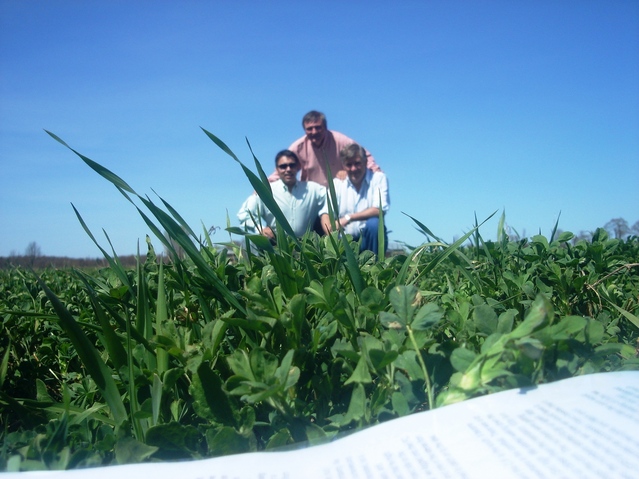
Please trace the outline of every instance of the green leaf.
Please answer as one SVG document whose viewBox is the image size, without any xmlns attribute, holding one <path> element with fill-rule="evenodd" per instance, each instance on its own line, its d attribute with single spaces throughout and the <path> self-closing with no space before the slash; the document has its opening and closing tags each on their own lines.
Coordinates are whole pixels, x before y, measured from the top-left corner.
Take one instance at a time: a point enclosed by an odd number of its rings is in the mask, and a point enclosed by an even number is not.
<svg viewBox="0 0 639 479">
<path fill-rule="evenodd" d="M 516 329 L 509 334 L 510 338 L 517 339 L 531 334 L 544 323 L 552 321 L 553 315 L 553 310 L 550 302 L 544 295 L 538 295 L 528 312 L 526 317 L 522 323 L 518 325 Z"/>
<path fill-rule="evenodd" d="M 542 356 L 544 351 L 544 347 L 542 343 L 538 340 L 533 338 L 525 337 L 520 339 L 515 342 L 516 347 L 526 356 L 534 360 L 538 359 Z"/>
<path fill-rule="evenodd" d="M 412 329 L 416 331 L 421 331 L 429 329 L 439 323 L 443 317 L 443 313 L 437 304 L 433 303 L 427 303 L 418 310 L 411 324 Z"/>
<path fill-rule="evenodd" d="M 401 285 L 392 288 L 389 294 L 389 299 L 399 320 L 400 324 L 406 325 L 411 323 L 415 309 L 414 303 L 418 288 L 413 285 Z"/>
<path fill-rule="evenodd" d="M 372 378 L 369 371 L 367 362 L 366 357 L 362 354 L 354 371 L 350 378 L 345 381 L 344 386 L 352 383 L 361 384 L 368 384 L 372 383 Z"/>
<path fill-rule="evenodd" d="M 115 457 L 117 464 L 121 465 L 126 464 L 141 463 L 147 459 L 158 450 L 158 447 L 150 446 L 142 443 L 130 437 L 123 437 L 116 442 L 115 449 Z"/>
<path fill-rule="evenodd" d="M 201 363 L 197 370 L 197 375 L 194 376 L 190 391 L 193 396 L 194 402 L 194 407 L 199 416 L 208 419 L 212 419 L 221 424 L 231 426 L 236 425 L 236 418 L 227 393 L 223 389 L 222 382 L 217 372 L 213 371 L 207 363 Z"/>
<path fill-rule="evenodd" d="M 157 447 L 156 456 L 166 460 L 181 459 L 187 459 L 192 457 L 197 448 L 197 445 L 200 439 L 200 434 L 194 426 L 190 425 L 183 425 L 176 422 L 172 422 L 168 424 L 162 424 L 152 427 L 147 431 L 146 440 L 148 445 Z"/>
<path fill-rule="evenodd" d="M 389 351 L 384 351 L 377 349 L 368 349 L 368 355 L 374 368 L 379 371 L 386 367 L 388 365 L 392 363 L 398 356 L 398 352 L 393 350 Z"/>
<path fill-rule="evenodd" d="M 489 335 L 497 331 L 498 322 L 498 318 L 493 308 L 486 304 L 482 304 L 475 307 L 473 311 L 473 317 L 477 330 L 485 335 Z"/>
<path fill-rule="evenodd" d="M 397 315 L 393 313 L 383 311 L 379 313 L 380 323 L 384 326 L 390 329 L 397 330 L 406 329 L 406 323 Z"/>
<path fill-rule="evenodd" d="M 60 324 L 76 349 L 84 365 L 103 395 L 117 424 L 123 423 L 127 418 L 127 413 L 118 389 L 113 378 L 114 372 L 110 370 L 102 360 L 97 350 L 86 336 L 71 314 L 58 298 L 39 277 L 35 277 L 48 298 L 60 320 Z"/>
<path fill-rule="evenodd" d="M 477 354 L 471 350 L 464 348 L 460 347 L 453 350 L 450 359 L 451 364 L 455 370 L 461 372 L 465 372 L 470 366 L 473 362 L 477 356 Z"/>
<path fill-rule="evenodd" d="M 637 328 L 639 328 L 639 317 L 623 309 L 616 305 L 611 303 L 612 306 L 616 309 L 629 321 Z"/>
<path fill-rule="evenodd" d="M 243 452 L 247 452 L 251 450 L 249 439 L 230 427 L 229 426 L 209 430 L 206 435 L 209 452 L 215 456 L 220 456 L 234 454 Z"/>
<path fill-rule="evenodd" d="M 353 421 L 358 421 L 364 417 L 366 413 L 366 396 L 364 386 L 361 384 L 357 384 L 354 388 L 351 397 L 346 415 L 345 415 L 343 424 L 345 425 Z"/>
<path fill-rule="evenodd" d="M 4 383 L 8 368 L 8 364 L 11 347 L 11 341 L 9 340 L 8 344 L 4 353 L 2 361 L 0 367 L 0 391 Z"/>
</svg>

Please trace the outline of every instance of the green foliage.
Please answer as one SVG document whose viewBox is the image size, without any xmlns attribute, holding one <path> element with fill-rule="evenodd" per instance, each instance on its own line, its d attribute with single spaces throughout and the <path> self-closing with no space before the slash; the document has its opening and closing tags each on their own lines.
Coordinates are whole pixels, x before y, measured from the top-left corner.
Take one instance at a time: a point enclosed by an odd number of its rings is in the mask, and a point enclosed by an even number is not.
<svg viewBox="0 0 639 479">
<path fill-rule="evenodd" d="M 134 270 L 123 266 L 116 254 L 100 247 L 77 211 L 79 221 L 104 254 L 109 266 L 89 272 L 53 268 L 35 273 L 19 268 L 0 271 L 0 386 L 1 436 L 0 467 L 4 470 L 62 469 L 134 462 L 196 458 L 285 447 L 300 442 L 316 444 L 343 433 L 405 415 L 510 388 L 538 384 L 581 374 L 639 368 L 636 346 L 639 335 L 639 238 L 612 239 L 601 229 L 590 240 L 571 243 L 572 233 L 510 241 L 500 219 L 497 243 L 484 241 L 477 227 L 450 246 L 438 239 L 417 219 L 415 225 L 435 240 L 405 254 L 384 258 L 360 249 L 348 236 L 319 237 L 312 232 L 300 239 L 280 233 L 276 247 L 246 235 L 246 249 L 235 243 L 214 246 L 206 233 L 204 243 L 164 199 L 157 205 L 107 169 L 78 153 L 82 160 L 111 183 L 133 204 L 170 254 L 170 261 L 157 257 L 150 239 Z M 242 165 L 256 191 L 269 197 L 267 180 L 256 159 L 259 177 Z M 217 145 L 240 162 L 220 140 L 206 132 Z M 186 254 L 182 260 L 174 245 Z"/>
</svg>

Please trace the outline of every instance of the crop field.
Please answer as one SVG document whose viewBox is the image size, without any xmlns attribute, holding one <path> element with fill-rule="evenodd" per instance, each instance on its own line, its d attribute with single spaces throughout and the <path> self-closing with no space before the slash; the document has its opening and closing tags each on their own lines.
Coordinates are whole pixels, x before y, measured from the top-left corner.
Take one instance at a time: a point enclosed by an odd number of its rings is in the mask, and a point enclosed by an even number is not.
<svg viewBox="0 0 639 479">
<path fill-rule="evenodd" d="M 150 238 L 135 268 L 123 267 L 115 252 L 101 248 L 109 266 L 90 269 L 0 269 L 0 406 L 0 470 L 64 469 L 136 462 L 202 458 L 250 451 L 282 449 L 298 443 L 314 445 L 377 423 L 507 389 L 539 384 L 588 373 L 639 369 L 639 238 L 613 239 L 601 228 L 588 240 L 574 241 L 570 232 L 510 241 L 501 218 L 496 241 L 484 241 L 478 226 L 451 245 L 438 240 L 421 221 L 414 220 L 427 239 L 423 245 L 389 257 L 363 251 L 347 236 L 288 235 L 285 219 L 279 217 L 278 246 L 229 227 L 243 241 L 214 245 L 206 231 L 198 236 L 166 201 L 157 204 L 138 194 L 118 176 L 75 151 L 96 172 L 115 185 L 138 210 L 170 258 L 161 260 Z M 256 160 L 258 176 L 239 163 L 268 207 L 272 202 L 263 171 Z M 217 145 L 238 161 L 220 140 L 205 131 Z"/>
</svg>

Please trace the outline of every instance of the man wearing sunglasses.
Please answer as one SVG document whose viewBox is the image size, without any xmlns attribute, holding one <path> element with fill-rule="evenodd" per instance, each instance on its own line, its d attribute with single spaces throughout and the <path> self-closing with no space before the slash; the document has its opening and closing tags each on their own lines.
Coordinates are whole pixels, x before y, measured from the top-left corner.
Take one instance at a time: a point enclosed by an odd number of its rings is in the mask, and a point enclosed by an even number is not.
<svg viewBox="0 0 639 479">
<path fill-rule="evenodd" d="M 301 166 L 300 161 L 296 154 L 289 150 L 282 150 L 276 155 L 275 162 L 278 179 L 270 184 L 274 198 L 298 238 L 303 236 L 307 230 L 313 230 L 314 223 L 319 219 L 323 231 L 327 232 L 329 228 L 328 208 L 326 202 L 326 188 L 312 181 L 298 181 L 297 176 Z M 238 214 L 238 218 L 243 227 L 248 231 L 254 233 L 259 233 L 274 241 L 276 220 L 270 211 L 266 208 L 261 200 L 256 194 L 252 194 L 243 204 Z"/>
</svg>

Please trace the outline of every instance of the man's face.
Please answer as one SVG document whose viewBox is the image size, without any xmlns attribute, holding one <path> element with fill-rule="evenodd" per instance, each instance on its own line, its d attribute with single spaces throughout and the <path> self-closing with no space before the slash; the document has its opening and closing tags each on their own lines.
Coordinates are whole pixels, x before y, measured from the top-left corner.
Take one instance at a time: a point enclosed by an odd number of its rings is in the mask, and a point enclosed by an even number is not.
<svg viewBox="0 0 639 479">
<path fill-rule="evenodd" d="M 343 161 L 343 165 L 351 182 L 356 186 L 360 185 L 366 173 L 366 166 L 363 160 L 358 156 L 357 157 Z"/>
<path fill-rule="evenodd" d="M 280 178 L 286 186 L 291 187 L 295 185 L 296 181 L 296 176 L 299 170 L 299 166 L 295 159 L 283 156 L 278 159 L 277 164 L 277 171 Z"/>
<path fill-rule="evenodd" d="M 307 138 L 311 141 L 312 145 L 317 148 L 321 147 L 325 139 L 326 129 L 321 121 L 312 120 L 304 123 L 304 129 L 306 133 Z"/>
</svg>

